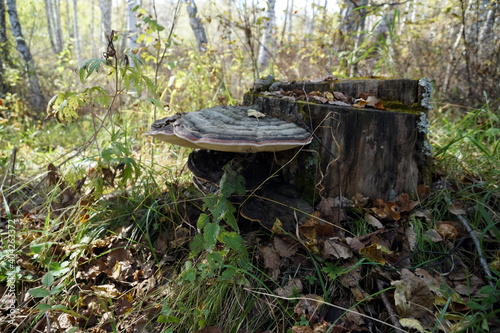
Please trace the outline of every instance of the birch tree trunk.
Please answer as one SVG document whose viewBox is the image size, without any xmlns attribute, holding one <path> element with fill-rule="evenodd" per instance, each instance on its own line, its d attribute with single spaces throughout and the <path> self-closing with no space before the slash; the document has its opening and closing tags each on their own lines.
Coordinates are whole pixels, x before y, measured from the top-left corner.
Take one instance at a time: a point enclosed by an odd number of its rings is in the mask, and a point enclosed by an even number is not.
<svg viewBox="0 0 500 333">
<path fill-rule="evenodd" d="M 59 54 L 62 50 L 63 44 L 60 15 L 60 0 L 45 0 L 45 8 L 46 12 L 47 24 L 51 46 L 55 54 Z"/>
<path fill-rule="evenodd" d="M 0 91 L 4 93 L 8 91 L 5 81 L 4 70 L 4 62 L 8 57 L 6 45 L 7 39 L 6 35 L 5 8 L 5 4 L 3 0 L 0 0 Z"/>
<path fill-rule="evenodd" d="M 96 58 L 98 54 L 97 46 L 96 45 L 95 40 L 96 38 L 94 29 L 95 25 L 95 0 L 91 0 L 91 16 L 89 26 L 90 35 L 92 52 L 92 58 Z"/>
<path fill-rule="evenodd" d="M 275 8 L 276 0 L 267 0 L 267 10 L 265 15 L 266 19 L 265 27 L 260 43 L 258 57 L 257 62 L 257 66 L 260 72 L 264 71 L 268 64 L 271 54 L 274 50 L 274 46 L 275 42 L 274 39 L 275 17 Z"/>
<path fill-rule="evenodd" d="M 137 0 L 129 0 L 127 3 L 127 47 L 131 49 L 135 48 L 139 45 L 136 42 L 138 35 L 137 22 L 137 18 L 134 10 L 135 8 L 138 4 Z M 132 62 L 131 65 L 133 64 Z"/>
<path fill-rule="evenodd" d="M 365 36 L 363 32 L 365 30 L 366 16 L 366 7 L 368 4 L 368 0 L 360 0 L 356 2 L 348 0 L 342 0 L 343 5 L 340 14 L 342 21 L 340 26 L 340 30 L 344 35 L 344 48 L 337 51 L 343 51 L 346 49 L 353 50 L 357 50 L 364 40 Z M 348 75 L 352 77 L 357 75 L 358 71 L 358 66 L 357 62 L 354 62 L 349 69 Z M 348 43 L 350 40 L 354 40 L 354 45 Z"/>
<path fill-rule="evenodd" d="M 19 20 L 18 18 L 16 2 L 15 0 L 6 0 L 7 10 L 11 25 L 13 35 L 16 41 L 16 46 L 21 55 L 26 67 L 26 71 L 31 92 L 29 100 L 32 107 L 38 112 L 42 111 L 44 108 L 44 102 L 40 86 L 36 72 L 36 67 L 29 48 L 24 38 Z"/>
<path fill-rule="evenodd" d="M 107 44 L 107 39 L 111 34 L 111 0 L 99 0 L 99 5 L 101 12 L 101 44 L 104 48 Z"/>
<path fill-rule="evenodd" d="M 488 68 L 492 66 L 492 62 L 490 59 L 494 52 L 494 48 L 495 46 L 493 29 L 495 24 L 495 19 L 498 14 L 499 8 L 498 10 L 499 4 L 497 1 L 491 1 L 490 7 L 487 12 L 485 20 L 479 32 L 478 47 L 477 61 L 481 72 L 486 73 L 488 72 Z"/>
<path fill-rule="evenodd" d="M 205 30 L 203 25 L 198 15 L 197 7 L 194 0 L 184 0 L 187 6 L 186 7 L 189 17 L 189 21 L 192 29 L 194 33 L 197 44 L 197 47 L 200 52 L 206 52 L 206 45 L 208 42 Z"/>
<path fill-rule="evenodd" d="M 81 48 L 80 38 L 78 24 L 77 4 L 77 0 L 73 0 L 73 28 L 75 44 L 75 47 L 77 58 L 78 63 L 81 63 L 82 59 Z"/>
</svg>

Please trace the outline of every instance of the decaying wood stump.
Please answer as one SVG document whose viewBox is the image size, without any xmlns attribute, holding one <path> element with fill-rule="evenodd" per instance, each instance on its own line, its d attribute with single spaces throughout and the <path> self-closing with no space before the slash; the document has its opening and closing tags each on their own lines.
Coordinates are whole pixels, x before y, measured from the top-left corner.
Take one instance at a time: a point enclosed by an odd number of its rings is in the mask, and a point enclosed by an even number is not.
<svg viewBox="0 0 500 333">
<path fill-rule="evenodd" d="M 428 182 L 428 167 L 430 151 L 426 138 L 428 127 L 427 116 L 429 107 L 430 81 L 425 78 L 420 80 L 398 79 L 335 80 L 316 83 L 307 82 L 285 83 L 275 83 L 271 88 L 275 93 L 256 91 L 247 93 L 244 98 L 244 105 L 259 105 L 262 112 L 283 120 L 295 122 L 300 125 L 306 125 L 315 131 L 315 141 L 300 153 L 294 175 L 290 175 L 291 182 L 305 193 L 316 192 L 326 196 L 335 197 L 339 195 L 350 198 L 358 193 L 366 197 L 390 200 L 400 193 L 415 194 L 419 184 Z M 359 108 L 348 105 L 334 105 L 329 102 L 321 103 L 316 99 L 309 98 L 312 92 L 320 92 L 323 97 L 325 92 L 342 92 L 346 96 L 357 97 L 361 94 L 372 95 L 380 99 L 385 110 L 365 107 Z M 306 94 L 300 99 L 291 96 L 300 95 L 300 91 Z"/>
</svg>

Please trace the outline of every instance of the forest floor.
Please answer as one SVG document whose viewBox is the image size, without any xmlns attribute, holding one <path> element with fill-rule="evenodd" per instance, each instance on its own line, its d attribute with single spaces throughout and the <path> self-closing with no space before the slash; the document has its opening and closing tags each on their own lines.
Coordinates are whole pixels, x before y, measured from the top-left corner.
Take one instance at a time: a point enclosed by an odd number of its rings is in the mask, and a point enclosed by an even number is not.
<svg viewBox="0 0 500 333">
<path fill-rule="evenodd" d="M 15 120 L 2 120 L 2 133 L 8 141 L 21 143 L 2 148 L 2 203 L 0 209 L 3 249 L 0 253 L 1 332 L 301 332 L 500 332 L 500 246 L 500 195 L 495 170 L 484 168 L 481 173 L 458 172 L 442 151 L 436 152 L 432 185 L 419 187 L 418 197 L 402 194 L 390 201 L 357 196 L 348 200 L 349 205 L 336 206 L 334 198 L 321 198 L 305 223 L 292 231 L 283 231 L 279 220 L 271 227 L 243 219 L 230 195 L 204 196 L 195 189 L 184 166 L 186 149 L 165 149 L 153 165 L 116 143 L 98 157 L 90 155 L 64 168 L 42 160 L 61 149 L 53 142 L 75 139 L 82 124 L 63 129 L 68 138 L 57 137 L 62 129 L 59 125 L 44 125 Z M 239 226 L 217 221 L 216 214 L 235 218 Z M 51 139 L 40 139 L 40 131 L 53 132 Z M 484 164 L 484 154 L 468 156 Z M 498 156 L 490 153 L 488 163 L 494 164 Z M 459 149 L 465 152 L 466 145 L 463 140 Z"/>
</svg>

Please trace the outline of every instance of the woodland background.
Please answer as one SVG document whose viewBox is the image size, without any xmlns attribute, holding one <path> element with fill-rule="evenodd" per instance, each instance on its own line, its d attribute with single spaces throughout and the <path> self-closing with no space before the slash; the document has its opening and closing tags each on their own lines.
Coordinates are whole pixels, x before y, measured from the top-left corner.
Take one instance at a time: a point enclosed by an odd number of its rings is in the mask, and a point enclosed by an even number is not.
<svg viewBox="0 0 500 333">
<path fill-rule="evenodd" d="M 500 41 L 499 2 L 493 0 L 401 1 L 357 0 L 216 1 L 0 0 L 0 219 L 2 246 L 0 253 L 1 330 L 21 332 L 63 331 L 122 332 L 302 332 L 387 331 L 428 332 L 493 332 L 499 330 L 500 231 L 499 155 L 500 143 Z M 237 186 L 222 186 L 218 197 L 203 197 L 193 189 L 185 163 L 189 150 L 156 142 L 144 136 L 154 119 L 222 104 L 237 104 L 257 79 L 269 75 L 286 81 L 353 77 L 430 78 L 434 86 L 429 138 L 433 148 L 433 183 L 408 211 L 406 205 L 397 220 L 386 220 L 370 200 L 348 211 L 343 225 L 352 238 L 385 245 L 400 257 L 411 258 L 411 265 L 403 268 L 386 265 L 392 255 L 386 252 L 378 259 L 353 249 L 341 259 L 325 256 L 323 239 L 312 237 L 322 251 L 316 252 L 293 237 L 256 231 L 243 236 L 222 221 L 237 218 L 235 209 L 228 199 Z M 404 235 L 400 247 L 388 235 L 395 230 Z M 9 317 L 8 302 L 14 302 L 17 310 Z M 347 244 L 345 235 L 335 234 L 340 243 Z"/>
</svg>

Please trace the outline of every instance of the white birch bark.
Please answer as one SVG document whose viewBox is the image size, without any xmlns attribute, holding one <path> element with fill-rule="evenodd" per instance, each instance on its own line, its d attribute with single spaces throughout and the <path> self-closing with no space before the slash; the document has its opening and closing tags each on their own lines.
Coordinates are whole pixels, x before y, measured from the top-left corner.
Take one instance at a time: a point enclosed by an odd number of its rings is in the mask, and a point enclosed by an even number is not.
<svg viewBox="0 0 500 333">
<path fill-rule="evenodd" d="M 197 7 L 194 0 L 184 0 L 187 6 L 186 7 L 189 17 L 189 21 L 192 29 L 194 33 L 197 44 L 197 47 L 200 52 L 206 52 L 206 45 L 208 42 L 205 30 L 200 18 L 199 19 Z"/>
<path fill-rule="evenodd" d="M 499 36 L 494 34 L 493 30 L 494 30 L 496 16 L 498 15 L 499 7 L 498 1 L 492 0 L 484 22 L 480 29 L 478 41 L 478 52 L 477 57 L 479 65 L 483 70 L 491 66 L 490 62 L 494 52 L 494 48 L 498 41 Z"/>
<path fill-rule="evenodd" d="M 129 0 L 127 3 L 127 47 L 131 49 L 135 48 L 139 45 L 136 42 L 138 35 L 137 22 L 137 18 L 135 14 L 134 9 L 138 4 L 138 0 Z"/>
<path fill-rule="evenodd" d="M 0 0 L 0 91 L 5 93 L 9 89 L 5 86 L 4 73 L 4 64 L 3 66 L 4 60 L 8 57 L 6 45 L 7 41 L 6 33 L 5 10 L 5 4 L 3 0 Z"/>
<path fill-rule="evenodd" d="M 264 31 L 261 38 L 260 43 L 258 56 L 257 63 L 257 67 L 261 73 L 267 66 L 272 53 L 274 49 L 275 40 L 274 42 L 275 17 L 275 8 L 276 0 L 267 0 L 267 9 L 265 14 L 266 20 Z"/>
<path fill-rule="evenodd" d="M 31 93 L 29 99 L 31 106 L 38 112 L 42 111 L 44 107 L 43 104 L 44 103 L 38 78 L 36 72 L 36 67 L 29 48 L 24 38 L 18 16 L 17 11 L 16 0 L 6 0 L 8 14 L 11 25 L 12 33 L 16 41 L 16 48 L 20 53 L 25 64 L 29 84 Z"/>
<path fill-rule="evenodd" d="M 80 63 L 82 60 L 81 47 L 79 30 L 78 25 L 77 3 L 77 0 L 73 0 L 73 29 L 75 44 L 75 49 L 78 63 Z"/>
<path fill-rule="evenodd" d="M 60 4 L 60 0 L 45 0 L 45 6 L 47 22 L 47 26 L 50 40 L 52 48 L 55 54 L 59 54 L 63 48 L 63 42 L 61 26 Z"/>
<path fill-rule="evenodd" d="M 99 5 L 101 12 L 101 43 L 102 47 L 108 46 L 107 45 L 107 39 L 111 34 L 111 0 L 99 0 Z"/>
</svg>

